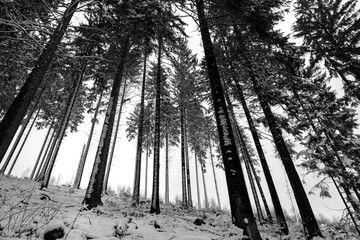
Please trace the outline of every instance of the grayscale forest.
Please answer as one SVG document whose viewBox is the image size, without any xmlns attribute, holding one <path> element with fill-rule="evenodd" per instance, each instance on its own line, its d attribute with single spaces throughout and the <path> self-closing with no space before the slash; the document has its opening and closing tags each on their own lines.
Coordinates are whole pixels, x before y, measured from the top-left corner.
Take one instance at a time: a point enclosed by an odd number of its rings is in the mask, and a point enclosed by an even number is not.
<svg viewBox="0 0 360 240">
<path fill-rule="evenodd" d="M 360 3 L 356 0 L 82 0 L 0 0 L 0 239 L 11 239 L 241 239 L 359 239 L 360 235 L 360 127 Z M 91 118 L 80 156 L 71 156 L 77 167 L 63 166 L 62 170 L 75 172 L 74 177 L 62 186 L 54 183 L 53 169 L 61 163 L 60 154 L 66 151 L 63 143 L 78 131 L 87 118 Z M 121 161 L 122 155 L 113 153 L 121 147 L 117 142 L 120 137 L 135 143 L 135 148 L 121 150 L 134 153 L 131 163 L 133 186 L 115 192 L 109 185 L 109 176 L 118 174 L 112 170 L 114 161 Z M 315 194 L 320 199 L 334 197 L 330 190 L 338 196 L 342 217 L 335 223 L 323 222 L 315 213 L 308 194 Z M 284 200 L 278 194 L 288 191 L 299 219 L 284 210 Z M 24 147 L 34 142 L 41 143 L 41 148 L 36 150 L 36 157 L 19 157 Z M 170 197 L 174 171 L 179 172 L 181 185 L 176 200 Z M 24 159 L 33 167 L 21 177 L 13 175 Z M 306 174 L 317 176 L 311 192 L 304 189 Z M 275 182 L 279 174 L 284 175 L 288 184 L 287 190 Z M 280 162 L 284 172 L 273 174 L 274 161 Z M 192 42 L 196 34 L 202 40 L 195 52 Z M 228 202 L 221 201 L 219 189 L 226 189 Z M 30 138 L 30 133 L 46 131 L 43 138 Z M 90 179 L 84 179 L 85 167 L 91 163 Z M 277 26 L 281 23 L 289 27 L 291 34 L 286 34 Z M 214 185 L 216 193 L 212 199 L 208 193 L 208 185 Z M 293 23 L 283 22 L 288 14 L 295 18 Z M 224 176 L 225 184 L 219 184 L 219 172 Z M 211 182 L 205 180 L 205 174 L 211 175 Z M 188 32 L 189 24 L 197 30 Z M 124 117 L 124 107 L 130 112 Z M 130 169 L 125 163 L 121 168 Z M 81 190 L 81 183 L 88 187 Z"/>
</svg>

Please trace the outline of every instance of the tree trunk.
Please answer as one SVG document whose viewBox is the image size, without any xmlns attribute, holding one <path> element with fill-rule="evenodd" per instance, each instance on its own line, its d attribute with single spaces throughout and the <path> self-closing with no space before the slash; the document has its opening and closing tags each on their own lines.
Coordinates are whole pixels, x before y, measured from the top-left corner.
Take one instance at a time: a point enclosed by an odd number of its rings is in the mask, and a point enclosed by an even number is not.
<svg viewBox="0 0 360 240">
<path fill-rule="evenodd" d="M 49 165 L 45 173 L 44 179 L 43 180 L 41 184 L 41 189 L 48 186 L 51 174 L 61 145 L 70 117 L 74 105 L 76 100 L 76 98 L 80 89 L 82 81 L 87 65 L 87 60 L 85 60 L 83 64 L 80 72 L 78 76 L 74 85 L 74 90 L 72 94 L 71 94 L 65 110 L 65 113 L 62 119 L 60 126 L 60 128 L 58 128 L 57 137 L 56 136 L 57 141 L 54 142 L 54 149 L 49 156 L 50 158 Z"/>
<path fill-rule="evenodd" d="M 39 153 L 33 169 L 31 173 L 30 178 L 32 180 L 34 180 L 35 173 L 38 166 L 40 162 L 41 157 L 44 150 L 47 142 L 49 138 L 52 128 L 53 122 L 51 123 L 46 135 L 40 151 Z M 39 168 L 40 170 L 41 165 L 41 163 Z"/>
<path fill-rule="evenodd" d="M 273 205 L 277 220 L 278 224 L 279 222 L 281 232 L 286 235 L 290 233 L 289 232 L 284 213 L 283 212 L 279 197 L 272 177 L 267 162 L 260 140 L 253 120 L 246 102 L 243 91 L 238 81 L 234 81 L 237 83 L 235 85 L 236 89 L 235 94 L 238 100 L 241 104 L 243 108 L 254 142 L 256 148 L 266 181 L 269 190 Z M 226 45 L 224 40 L 225 52 L 228 60 L 230 59 L 229 52 Z M 235 75 L 235 69 L 231 61 L 228 61 L 231 70 Z M 228 81 L 227 84 L 232 85 Z M 269 215 L 269 220 L 271 215 Z"/>
<path fill-rule="evenodd" d="M 162 36 L 159 36 L 158 43 L 158 52 L 157 73 L 156 90 L 155 113 L 155 127 L 154 132 L 155 130 L 154 143 L 154 156 L 153 179 L 153 185 L 152 198 L 150 210 L 150 213 L 160 214 L 159 188 L 160 163 L 160 143 L 161 139 L 160 138 L 160 114 L 161 108 L 160 110 L 161 84 L 161 53 L 163 42 Z"/>
<path fill-rule="evenodd" d="M 76 177 L 75 176 L 74 186 L 72 186 L 76 189 L 79 189 L 80 187 L 82 177 L 88 153 L 90 147 L 91 141 L 93 137 L 94 130 L 97 120 L 97 116 L 100 108 L 101 102 L 103 95 L 104 90 L 102 88 L 100 91 L 99 97 L 95 110 L 94 115 L 91 121 L 92 122 L 91 127 L 86 145 L 83 156 L 81 160 L 81 163 L 79 163 L 79 166 Z"/>
<path fill-rule="evenodd" d="M 165 204 L 169 204 L 169 136 L 168 129 L 165 134 L 166 134 L 165 139 L 165 149 L 166 153 L 165 154 Z"/>
<path fill-rule="evenodd" d="M 117 120 L 116 127 L 113 139 L 113 143 L 111 148 L 110 155 L 108 159 L 108 164 L 105 175 L 103 190 L 104 193 L 107 193 L 108 180 L 109 178 L 112 162 L 115 148 L 116 144 L 116 141 L 120 124 L 121 117 L 123 105 L 124 103 L 125 94 L 127 85 L 126 84 L 126 80 L 125 78 L 124 83 L 123 90 L 121 99 L 120 104 L 120 106 Z"/>
<path fill-rule="evenodd" d="M 86 144 L 83 144 L 83 146 L 81 154 L 79 161 L 78 167 L 76 173 L 74 181 L 73 186 L 74 189 L 78 189 L 77 184 L 79 181 L 80 174 L 82 169 L 84 166 L 84 155 L 86 147 Z"/>
<path fill-rule="evenodd" d="M 218 130 L 221 149 L 227 182 L 233 223 L 238 227 L 244 229 L 244 234 L 254 240 L 262 239 L 257 228 L 246 186 L 245 181 L 236 147 L 233 133 L 231 127 L 229 117 L 221 83 L 215 55 L 213 48 L 204 10 L 204 0 L 198 0 L 196 3 L 200 28 L 206 61 L 212 95 L 216 122 Z"/>
<path fill-rule="evenodd" d="M 316 220 L 309 201 L 293 162 L 285 142 L 282 136 L 281 129 L 277 125 L 276 120 L 273 114 L 269 105 L 265 99 L 263 95 L 262 90 L 248 62 L 246 67 L 247 67 L 251 77 L 256 94 L 257 93 L 259 101 L 264 113 L 266 118 L 276 146 L 284 166 L 295 196 L 296 201 L 301 215 L 307 239 L 311 239 L 316 236 L 322 236 Z"/>
<path fill-rule="evenodd" d="M 145 171 L 145 191 L 144 189 L 145 193 L 144 191 L 145 198 L 147 201 L 147 197 L 148 193 L 147 195 L 148 183 L 148 167 L 149 151 L 149 145 L 147 142 L 146 151 L 146 156 Z"/>
<path fill-rule="evenodd" d="M 182 183 L 182 204 L 183 206 L 187 206 L 188 203 L 187 198 L 186 179 L 186 163 L 185 144 L 185 112 L 184 107 L 181 107 L 180 114 L 180 120 L 181 140 L 181 163 Z"/>
<path fill-rule="evenodd" d="M 147 54 L 147 50 L 145 50 L 144 54 L 143 73 L 142 86 L 141 95 L 140 110 L 138 128 L 137 150 L 136 152 L 135 171 L 135 175 L 133 191 L 133 205 L 137 205 L 139 204 L 140 194 L 140 189 L 141 167 L 142 148 L 143 140 L 144 111 L 145 91 L 146 76 Z"/>
<path fill-rule="evenodd" d="M 197 156 L 197 152 L 195 148 L 195 166 L 196 178 L 197 194 L 198 206 L 198 210 L 202 209 L 201 208 L 200 190 L 199 184 L 198 169 Z"/>
<path fill-rule="evenodd" d="M 208 198 L 206 185 L 204 171 L 205 173 L 205 170 L 203 164 L 206 164 L 201 162 L 201 157 L 200 159 L 201 170 L 203 182 L 204 193 L 205 209 L 207 210 L 209 207 L 209 203 Z"/>
<path fill-rule="evenodd" d="M 98 205 L 102 205 L 101 198 L 102 191 L 105 173 L 111 138 L 119 95 L 123 74 L 126 58 L 130 48 L 130 44 L 129 39 L 125 39 L 124 44 L 122 48 L 121 54 L 120 61 L 113 84 L 109 102 L 105 117 L 103 126 L 98 147 L 96 154 L 94 163 L 89 183 L 87 188 L 85 197 L 83 203 L 86 204 L 88 209 L 91 209 L 98 206 Z"/>
<path fill-rule="evenodd" d="M 211 163 L 212 167 L 214 180 L 216 193 L 218 203 L 218 207 L 220 211 L 221 209 L 221 204 L 219 194 L 218 185 L 216 175 L 214 163 L 213 159 L 212 150 L 211 141 L 209 136 L 210 155 Z"/>
<path fill-rule="evenodd" d="M 19 150 L 16 155 L 14 160 L 8 172 L 8 175 L 11 175 L 13 169 L 15 165 L 18 160 L 20 154 L 29 136 L 29 134 L 30 134 L 35 123 L 38 115 L 40 111 L 40 108 L 39 108 L 35 116 L 34 115 L 34 119 L 24 139 L 24 140 L 21 145 Z"/>
<path fill-rule="evenodd" d="M 189 207 L 193 207 L 192 196 L 191 189 L 190 170 L 189 160 L 188 141 L 188 123 L 186 111 L 185 112 L 185 127 L 184 125 L 185 133 L 185 155 L 186 173 L 186 178 L 187 184 L 186 182 L 187 194 L 187 206 Z"/>
<path fill-rule="evenodd" d="M 62 19 L 53 33 L 43 51 L 39 57 L 27 79 L 6 113 L 0 124 L 0 162 L 1 162 L 14 136 L 32 101 L 36 95 L 37 90 L 41 84 L 47 70 L 64 35 L 72 17 L 80 1 L 81 0 L 73 0 L 65 11 Z"/>
</svg>

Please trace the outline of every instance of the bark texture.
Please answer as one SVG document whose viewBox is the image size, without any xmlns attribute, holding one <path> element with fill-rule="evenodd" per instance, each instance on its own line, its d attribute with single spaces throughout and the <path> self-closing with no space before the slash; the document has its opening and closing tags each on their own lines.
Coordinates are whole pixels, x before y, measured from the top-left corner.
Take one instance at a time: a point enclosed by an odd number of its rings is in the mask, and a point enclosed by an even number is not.
<svg viewBox="0 0 360 240">
<path fill-rule="evenodd" d="M 227 108 L 221 83 L 215 56 L 204 10 L 204 0 L 198 0 L 196 4 L 200 28 L 205 55 L 210 84 L 212 95 L 215 114 L 219 136 L 221 152 L 224 164 L 230 202 L 233 223 L 238 227 L 243 229 L 245 235 L 255 240 L 261 239 L 253 214 L 252 209 L 240 163 L 240 160 L 236 148 L 234 136 L 231 127 Z"/>
</svg>

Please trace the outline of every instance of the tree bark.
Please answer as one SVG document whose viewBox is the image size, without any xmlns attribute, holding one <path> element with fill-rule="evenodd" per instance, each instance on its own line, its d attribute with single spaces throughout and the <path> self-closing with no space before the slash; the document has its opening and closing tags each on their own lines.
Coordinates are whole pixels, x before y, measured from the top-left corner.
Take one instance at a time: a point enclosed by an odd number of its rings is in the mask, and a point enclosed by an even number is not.
<svg viewBox="0 0 360 240">
<path fill-rule="evenodd" d="M 137 205 L 139 204 L 140 194 L 140 187 L 141 169 L 142 151 L 143 137 L 144 113 L 145 91 L 146 76 L 147 54 L 147 50 L 145 50 L 144 55 L 143 72 L 142 87 L 141 92 L 140 111 L 139 118 L 138 131 L 137 148 L 136 152 L 135 171 L 135 175 L 133 191 L 133 205 Z"/>
<path fill-rule="evenodd" d="M 154 156 L 153 179 L 153 185 L 152 198 L 150 210 L 150 214 L 151 213 L 161 214 L 160 213 L 159 188 L 160 162 L 160 119 L 161 88 L 161 53 L 163 42 L 162 36 L 159 36 L 158 43 L 158 51 L 157 74 L 156 89 L 155 112 L 155 127 L 154 132 L 155 130 L 154 143 Z"/>
<path fill-rule="evenodd" d="M 232 131 L 229 117 L 221 83 L 215 55 L 213 48 L 204 10 L 204 0 L 197 0 L 196 5 L 197 11 L 207 67 L 213 102 L 221 149 L 227 182 L 233 223 L 238 227 L 244 229 L 244 234 L 254 240 L 261 239 L 253 214 L 251 205 L 246 186 L 245 181 L 235 143 L 234 135 Z"/>
<path fill-rule="evenodd" d="M 94 163 L 89 183 L 88 185 L 83 203 L 87 205 L 87 209 L 91 209 L 98 206 L 98 205 L 102 205 L 101 196 L 102 192 L 105 173 L 111 138 L 119 95 L 123 74 L 126 58 L 130 48 L 130 42 L 128 38 L 124 40 L 121 52 L 120 61 L 113 84 L 109 102 L 105 117 L 103 126 L 98 147 L 96 154 Z"/>
<path fill-rule="evenodd" d="M 27 79 L 6 113 L 0 124 L 0 162 L 1 162 L 19 126 L 36 94 L 37 90 L 41 84 L 47 70 L 64 35 L 72 17 L 80 1 L 81 0 L 73 0 L 65 11 L 61 21 L 50 38 L 43 51 L 39 57 Z"/>
</svg>

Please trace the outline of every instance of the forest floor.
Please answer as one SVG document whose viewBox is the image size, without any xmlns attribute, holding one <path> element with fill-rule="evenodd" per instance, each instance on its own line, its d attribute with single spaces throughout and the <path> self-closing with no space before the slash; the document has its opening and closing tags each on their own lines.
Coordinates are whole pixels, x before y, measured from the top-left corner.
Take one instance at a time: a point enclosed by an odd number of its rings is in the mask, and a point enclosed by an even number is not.
<svg viewBox="0 0 360 240">
<path fill-rule="evenodd" d="M 131 199 L 128 195 L 110 194 L 103 197 L 103 205 L 89 211 L 83 210 L 82 201 L 86 190 L 79 190 L 66 186 L 51 186 L 47 189 L 39 190 L 39 183 L 26 179 L 22 179 L 0 175 L 0 240 L 17 239 L 54 239 L 58 238 L 70 240 L 85 239 L 105 240 L 128 239 L 185 240 L 226 239 L 243 239 L 242 230 L 231 224 L 230 214 L 225 212 L 207 211 L 198 211 L 194 209 L 184 209 L 176 204 L 161 205 L 161 215 L 149 214 L 149 202 L 144 202 L 138 207 L 131 207 Z M 291 233 L 287 236 L 281 236 L 277 231 L 277 225 L 264 224 L 259 226 L 260 232 L 263 239 L 275 240 L 286 239 L 290 240 L 305 239 L 302 227 L 300 223 L 289 226 Z M 347 233 L 337 229 L 322 225 L 322 232 L 325 239 L 352 240 L 360 239 L 354 233 Z"/>
</svg>

